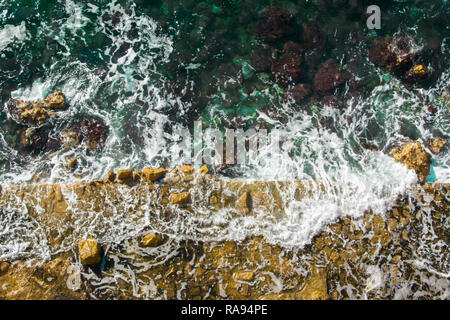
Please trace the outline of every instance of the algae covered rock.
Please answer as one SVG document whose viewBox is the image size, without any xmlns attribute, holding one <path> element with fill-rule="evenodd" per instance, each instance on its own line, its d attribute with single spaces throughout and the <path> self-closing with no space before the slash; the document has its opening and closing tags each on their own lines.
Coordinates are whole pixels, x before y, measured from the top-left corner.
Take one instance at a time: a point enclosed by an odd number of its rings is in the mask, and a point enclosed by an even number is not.
<svg viewBox="0 0 450 320">
<path fill-rule="evenodd" d="M 424 183 L 428 176 L 430 172 L 431 159 L 432 157 L 423 147 L 419 142 L 408 142 L 398 147 L 394 147 L 389 153 L 393 158 L 399 162 L 403 163 L 407 168 L 415 171 L 418 177 L 420 182 Z"/>
</svg>

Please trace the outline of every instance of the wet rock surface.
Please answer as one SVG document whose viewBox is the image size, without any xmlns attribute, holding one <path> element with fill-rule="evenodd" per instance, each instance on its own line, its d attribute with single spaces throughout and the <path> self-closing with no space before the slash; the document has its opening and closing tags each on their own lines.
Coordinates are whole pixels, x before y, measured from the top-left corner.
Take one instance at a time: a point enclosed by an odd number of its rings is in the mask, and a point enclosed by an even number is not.
<svg viewBox="0 0 450 320">
<path fill-rule="evenodd" d="M 63 110 L 66 106 L 65 95 L 59 91 L 49 94 L 46 98 L 35 101 L 23 101 L 14 99 L 10 99 L 5 106 L 5 111 L 9 117 L 11 117 L 15 122 L 35 127 L 40 126 L 49 120 L 57 117 L 56 111 Z"/>
<path fill-rule="evenodd" d="M 415 171 L 418 177 L 419 181 L 423 183 L 427 178 L 430 173 L 431 157 L 432 157 L 423 147 L 419 142 L 407 142 L 398 147 L 394 147 L 389 153 L 393 158 L 399 162 L 403 163 L 407 168 Z"/>
<path fill-rule="evenodd" d="M 279 189 L 273 189 L 274 182 L 262 182 L 221 181 L 203 170 L 195 172 L 189 165 L 170 171 L 179 176 L 180 180 L 156 185 L 141 174 L 138 184 L 131 186 L 118 180 L 107 179 L 69 185 L 44 185 L 4 186 L 0 198 L 0 204 L 10 203 L 9 209 L 31 202 L 45 210 L 40 214 L 33 209 L 28 213 L 45 226 L 50 250 L 61 250 L 63 244 L 80 248 L 57 254 L 48 262 L 33 261 L 27 266 L 21 261 L 1 261 L 0 280 L 5 285 L 0 288 L 0 297 L 10 299 L 84 299 L 88 297 L 96 299 L 162 298 L 167 299 L 338 299 L 371 298 L 382 299 L 405 298 L 425 299 L 432 298 L 447 298 L 448 279 L 414 264 L 417 258 L 429 260 L 435 270 L 444 272 L 448 261 L 448 240 L 445 222 L 449 213 L 448 184 L 431 184 L 417 185 L 409 197 L 399 196 L 393 207 L 381 214 L 370 211 L 359 217 L 343 217 L 332 223 L 313 239 L 310 245 L 302 248 L 284 248 L 259 236 L 253 236 L 237 241 L 179 239 L 179 235 L 153 233 L 142 224 L 141 236 L 124 237 L 119 243 L 108 243 L 106 235 L 111 234 L 111 230 L 95 228 L 95 240 L 89 237 L 81 239 L 71 226 L 75 223 L 88 225 L 115 216 L 123 222 L 130 221 L 139 222 L 148 203 L 155 211 L 149 218 L 164 217 L 169 221 L 185 214 L 195 215 L 204 204 L 212 215 L 217 210 L 229 210 L 241 215 L 251 215 L 262 209 L 276 216 L 282 215 L 286 204 L 266 200 L 269 191 L 273 200 L 278 199 L 277 192 L 293 183 L 297 185 L 296 197 L 301 198 L 312 182 L 305 181 L 277 183 Z M 168 200 L 175 194 L 189 193 L 191 202 L 187 207 L 173 207 Z M 106 259 L 113 260 L 96 271 L 90 267 L 100 262 L 100 246 L 109 245 Z M 197 192 L 205 188 L 211 190 L 209 198 Z M 92 272 L 103 281 L 90 281 Z M 105 206 L 102 202 L 115 203 L 115 208 Z M 181 181 L 186 176 L 194 176 L 193 180 Z M 428 282 L 431 277 L 438 277 L 439 281 Z M 434 230 L 432 234 L 422 231 L 427 229 Z M 153 287 L 150 291 L 146 289 L 151 282 Z M 102 216 L 92 215 L 92 209 Z M 70 199 L 76 194 L 76 203 Z"/>
</svg>

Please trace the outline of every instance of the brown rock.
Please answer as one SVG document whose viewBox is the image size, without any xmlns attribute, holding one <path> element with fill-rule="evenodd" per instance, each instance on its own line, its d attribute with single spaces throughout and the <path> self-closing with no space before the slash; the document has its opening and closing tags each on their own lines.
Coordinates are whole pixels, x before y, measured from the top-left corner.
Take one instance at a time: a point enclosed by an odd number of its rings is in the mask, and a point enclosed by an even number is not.
<svg viewBox="0 0 450 320">
<path fill-rule="evenodd" d="M 252 54 L 252 66 L 255 70 L 257 72 L 265 72 L 270 71 L 271 66 L 273 62 L 275 55 L 275 49 L 272 48 L 267 46 L 262 46 L 264 47 L 259 47 L 254 50 Z"/>
<path fill-rule="evenodd" d="M 424 183 L 430 172 L 430 168 L 431 160 L 432 156 L 426 152 L 422 145 L 418 142 L 406 142 L 402 146 L 393 148 L 389 153 L 395 160 L 404 164 L 407 168 L 415 171 L 418 177 L 420 182 Z"/>
<path fill-rule="evenodd" d="M 159 245 L 160 245 L 163 240 L 163 238 L 161 235 L 157 234 L 146 234 L 142 239 L 142 243 L 144 247 L 155 247 Z"/>
<path fill-rule="evenodd" d="M 397 63 L 397 58 L 395 53 L 393 52 L 392 47 L 391 40 L 387 38 L 378 38 L 375 43 L 370 50 L 369 57 L 370 61 L 377 65 L 385 67 L 393 68 Z"/>
<path fill-rule="evenodd" d="M 317 50 L 321 53 L 325 47 L 326 42 L 326 38 L 321 34 L 318 24 L 314 21 L 310 21 L 302 23 L 302 37 L 305 44 L 308 48 Z"/>
<path fill-rule="evenodd" d="M 53 109 L 62 109 L 66 107 L 66 103 L 64 94 L 60 91 L 56 91 L 56 92 L 50 94 L 43 100 L 46 104 L 46 108 Z"/>
<path fill-rule="evenodd" d="M 190 202 L 190 192 L 183 192 L 181 193 L 171 193 L 170 196 L 170 200 L 172 204 L 177 204 L 181 205 L 182 204 L 186 204 Z"/>
<path fill-rule="evenodd" d="M 70 157 L 66 159 L 66 163 L 67 167 L 72 169 L 76 166 L 78 161 L 77 159 L 73 157 Z"/>
<path fill-rule="evenodd" d="M 61 257 L 53 257 L 51 261 L 43 263 L 36 263 L 32 264 L 20 261 L 10 264 L 7 272 L 3 274 L 0 273 L 0 300 L 56 300 L 87 299 L 87 294 L 83 291 L 84 287 L 80 286 L 81 282 L 80 275 L 68 259 Z"/>
<path fill-rule="evenodd" d="M 238 200 L 236 204 L 236 208 L 240 214 L 248 214 L 251 212 L 252 208 L 252 198 L 250 192 L 244 192 Z"/>
<path fill-rule="evenodd" d="M 107 175 L 106 179 L 104 180 L 111 182 L 115 181 L 116 177 L 116 174 L 111 170 L 110 170 Z"/>
<path fill-rule="evenodd" d="M 431 150 L 433 154 L 439 154 L 446 144 L 447 142 L 447 140 L 443 138 L 436 137 L 428 140 L 427 140 L 425 144 L 427 148 Z"/>
<path fill-rule="evenodd" d="M 287 86 L 291 84 L 295 83 L 301 80 L 303 75 L 303 69 L 302 65 L 303 59 L 301 55 L 297 53 L 291 52 L 286 52 L 277 60 L 273 62 L 271 69 L 272 73 L 273 73 L 278 84 L 282 86 Z"/>
<path fill-rule="evenodd" d="M 101 259 L 100 249 L 98 244 L 97 241 L 90 237 L 87 239 L 79 239 L 78 244 L 78 248 L 81 261 L 82 264 L 87 265 L 94 265 L 100 263 Z"/>
<path fill-rule="evenodd" d="M 118 180 L 123 181 L 128 180 L 132 178 L 132 169 L 128 168 L 126 169 L 124 169 L 118 170 L 116 176 Z"/>
<path fill-rule="evenodd" d="M 372 47 L 369 52 L 369 59 L 375 64 L 382 67 L 387 67 L 390 69 L 395 69 L 399 68 L 408 70 L 412 64 L 412 62 L 416 57 L 418 53 L 412 50 L 410 42 L 413 40 L 405 37 L 398 37 L 393 39 L 383 38 L 378 38 Z M 423 65 L 420 71 L 418 68 L 417 70 L 421 75 L 424 70 Z"/>
<path fill-rule="evenodd" d="M 291 34 L 295 32 L 292 16 L 288 11 L 279 8 L 273 7 L 268 7 L 259 15 L 259 19 L 257 27 L 259 36 L 263 41 L 268 42 L 274 42 L 286 36 Z"/>
<path fill-rule="evenodd" d="M 323 97 L 323 104 L 334 108 L 343 109 L 345 106 L 344 102 L 338 97 L 334 95 L 327 95 Z"/>
<path fill-rule="evenodd" d="M 338 65 L 336 61 L 331 58 L 320 65 L 319 68 L 314 77 L 314 90 L 319 93 L 325 95 L 328 93 L 333 93 L 333 91 L 343 85 L 346 81 L 350 79 L 350 76 L 348 72 L 342 72 L 338 69 Z"/>
<path fill-rule="evenodd" d="M 312 272 L 310 276 L 306 280 L 304 288 L 299 292 L 295 294 L 296 298 L 302 300 L 327 300 L 330 298 L 328 294 L 327 287 L 327 274 L 326 269 L 320 268 L 312 267 Z"/>
<path fill-rule="evenodd" d="M 297 103 L 299 103 L 312 94 L 312 89 L 310 85 L 308 84 L 298 84 L 293 87 L 288 90 L 287 89 L 286 95 L 287 97 L 292 99 Z"/>
<path fill-rule="evenodd" d="M 10 264 L 8 262 L 4 261 L 0 261 L 0 275 L 1 275 L 7 272 L 9 268 Z"/>
<path fill-rule="evenodd" d="M 144 168 L 142 171 L 145 176 L 148 180 L 153 181 L 159 180 L 165 177 L 167 170 L 165 169 L 157 168 L 159 169 L 149 168 Z"/>
<path fill-rule="evenodd" d="M 247 271 L 242 270 L 235 272 L 234 275 L 233 275 L 236 280 L 245 281 L 249 282 L 253 280 L 254 276 L 254 272 L 251 271 Z"/>
</svg>

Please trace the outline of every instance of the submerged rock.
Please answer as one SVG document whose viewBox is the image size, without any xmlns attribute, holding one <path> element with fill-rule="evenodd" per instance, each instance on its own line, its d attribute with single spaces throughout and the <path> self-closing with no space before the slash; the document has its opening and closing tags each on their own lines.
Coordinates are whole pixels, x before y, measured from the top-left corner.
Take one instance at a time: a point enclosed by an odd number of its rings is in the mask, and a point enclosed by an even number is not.
<svg viewBox="0 0 450 320">
<path fill-rule="evenodd" d="M 378 38 L 375 43 L 371 48 L 369 52 L 369 57 L 370 61 L 379 66 L 393 68 L 398 64 L 398 58 L 393 50 L 391 39 L 385 38 Z"/>
<path fill-rule="evenodd" d="M 72 147 L 80 144 L 85 143 L 88 149 L 92 150 L 96 150 L 101 148 L 104 144 L 107 138 L 108 132 L 108 128 L 105 123 L 101 119 L 94 117 L 86 117 L 86 118 L 62 131 L 62 143 L 67 147 Z"/>
<path fill-rule="evenodd" d="M 432 156 L 427 152 L 419 142 L 408 142 L 398 147 L 394 147 L 389 153 L 393 158 L 399 162 L 403 163 L 407 168 L 415 171 L 417 175 L 420 182 L 424 183 L 430 173 L 430 169 L 431 161 Z"/>
<path fill-rule="evenodd" d="M 259 15 L 259 19 L 257 27 L 259 37 L 266 42 L 274 42 L 294 33 L 295 31 L 293 21 L 293 17 L 290 12 L 287 11 L 280 8 L 272 7 L 268 7 Z"/>
<path fill-rule="evenodd" d="M 326 37 L 322 34 L 318 25 L 315 21 L 310 21 L 302 23 L 302 36 L 305 49 L 304 57 L 305 63 L 309 70 L 313 71 L 315 68 L 325 50 L 326 46 Z"/>
<path fill-rule="evenodd" d="M 5 111 L 15 122 L 31 126 L 40 126 L 57 115 L 55 111 L 63 109 L 66 107 L 65 95 L 59 91 L 49 94 L 46 98 L 35 101 L 26 101 L 11 99 L 7 102 Z"/>
<path fill-rule="evenodd" d="M 308 84 L 302 83 L 294 86 L 286 91 L 285 96 L 292 99 L 297 103 L 299 103 L 308 97 L 312 94 L 312 87 Z"/>
<path fill-rule="evenodd" d="M 399 78 L 407 82 L 412 83 L 424 80 L 428 76 L 428 72 L 422 64 L 416 63 L 421 52 L 421 48 L 414 43 L 412 39 L 405 37 L 397 37 L 393 39 L 387 38 L 378 38 L 375 43 L 371 48 L 369 52 L 369 60 L 375 64 L 382 67 L 386 67 L 393 71 Z"/>
<path fill-rule="evenodd" d="M 321 33 L 317 22 L 313 21 L 310 21 L 302 23 L 302 37 L 303 41 L 308 49 L 314 49 L 318 52 L 322 53 L 325 48 L 326 42 L 326 37 Z"/>
<path fill-rule="evenodd" d="M 331 58 L 320 65 L 319 68 L 314 77 L 314 90 L 320 94 L 325 95 L 331 93 L 336 89 L 340 87 L 346 83 L 350 78 L 350 74 L 345 71 L 341 72 L 336 61 Z"/>
<path fill-rule="evenodd" d="M 301 80 L 303 75 L 304 75 L 304 71 L 302 66 L 303 60 L 302 56 L 296 52 L 287 51 L 277 60 L 272 63 L 271 70 L 274 75 L 276 80 L 279 85 L 283 86 L 287 86 L 291 84 L 296 83 Z"/>
<path fill-rule="evenodd" d="M 325 105 L 340 109 L 343 109 L 345 106 L 344 102 L 338 97 L 335 95 L 327 95 L 325 96 L 324 96 L 322 101 L 324 105 Z"/>
<path fill-rule="evenodd" d="M 252 66 L 255 70 L 257 72 L 266 72 L 270 70 L 275 56 L 276 54 L 275 49 L 268 46 L 262 46 L 255 49 L 252 54 Z"/>
<path fill-rule="evenodd" d="M 20 141 L 20 145 L 24 150 L 35 153 L 39 152 L 45 149 L 47 142 L 48 138 L 49 128 L 26 128 L 21 131 Z"/>
</svg>

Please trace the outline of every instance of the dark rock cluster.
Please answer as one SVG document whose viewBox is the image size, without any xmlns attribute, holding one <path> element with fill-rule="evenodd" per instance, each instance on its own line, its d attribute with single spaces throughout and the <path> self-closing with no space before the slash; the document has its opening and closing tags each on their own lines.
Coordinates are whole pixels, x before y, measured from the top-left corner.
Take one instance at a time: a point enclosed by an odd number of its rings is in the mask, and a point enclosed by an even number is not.
<svg viewBox="0 0 450 320">
<path fill-rule="evenodd" d="M 327 41 L 317 22 L 313 21 L 304 22 L 300 26 L 296 24 L 293 15 L 286 10 L 274 7 L 268 7 L 259 16 L 256 30 L 259 38 L 264 44 L 254 50 L 252 56 L 252 65 L 256 72 L 266 72 L 270 71 L 277 84 L 284 89 L 284 96 L 298 104 L 307 98 L 314 95 L 318 98 L 336 94 L 338 89 L 353 77 L 350 72 L 341 70 L 339 64 L 333 59 L 322 61 L 327 45 Z"/>
<path fill-rule="evenodd" d="M 10 99 L 5 106 L 5 112 L 11 120 L 19 126 L 19 146 L 20 150 L 26 153 L 35 155 L 64 148 L 70 148 L 84 143 L 89 150 L 99 150 L 104 144 L 108 134 L 108 128 L 102 120 L 96 117 L 86 116 L 79 120 L 66 122 L 61 112 L 67 108 L 66 99 L 62 92 L 57 91 L 48 95 L 45 99 L 41 99 L 36 101 L 23 101 L 14 99 Z"/>
<path fill-rule="evenodd" d="M 384 37 L 378 37 L 369 52 L 369 60 L 378 66 L 387 68 L 393 71 L 395 75 L 406 83 L 410 84 L 422 81 L 426 79 L 428 75 L 428 69 L 420 62 L 422 52 L 420 48 L 414 47 L 412 39 L 405 37 L 390 38 Z"/>
</svg>

